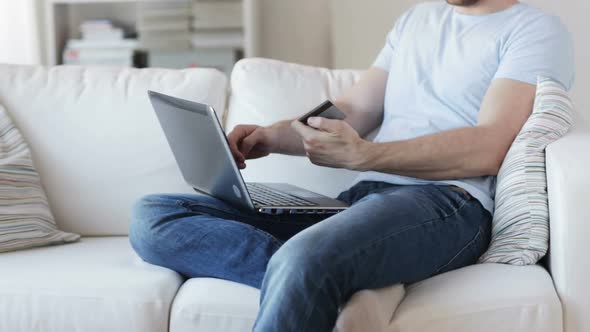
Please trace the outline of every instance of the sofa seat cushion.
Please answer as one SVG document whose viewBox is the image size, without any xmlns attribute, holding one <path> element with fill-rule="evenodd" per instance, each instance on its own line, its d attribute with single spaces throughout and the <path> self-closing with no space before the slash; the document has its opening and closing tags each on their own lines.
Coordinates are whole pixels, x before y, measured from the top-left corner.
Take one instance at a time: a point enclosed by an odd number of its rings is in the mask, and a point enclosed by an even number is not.
<svg viewBox="0 0 590 332">
<path fill-rule="evenodd" d="M 168 330 L 169 312 L 172 301 L 183 280 L 179 275 L 172 271 L 146 264 L 137 257 L 131 248 L 126 237 L 115 237 L 111 238 L 83 238 L 80 242 L 57 247 L 50 247 L 10 253 L 0 254 L 0 268 L 4 272 L 0 274 L 0 331 L 52 332 L 63 331 L 162 332 Z"/>
<path fill-rule="evenodd" d="M 476 331 L 480 332 L 513 331 L 561 332 L 562 328 L 561 304 L 557 296 L 550 277 L 546 270 L 538 266 L 517 267 L 494 264 L 482 264 L 447 273 L 407 287 L 405 297 L 395 312 L 391 312 L 392 321 L 387 324 L 380 322 L 367 322 L 367 327 L 389 325 L 387 332 L 435 332 Z M 200 278 L 187 281 L 181 288 L 172 306 L 170 332 L 190 332 L 210 331 L 241 332 L 250 331 L 254 323 L 258 310 L 259 290 L 223 280 Z M 403 292 L 384 289 L 379 291 L 401 296 Z M 382 299 L 384 305 L 391 303 Z"/>
<path fill-rule="evenodd" d="M 204 331 L 244 332 L 251 331 L 258 313 L 260 293 L 258 289 L 228 281 L 208 278 L 195 278 L 187 281 L 181 288 L 172 306 L 170 332 L 197 332 Z M 347 319 L 340 318 L 340 324 L 344 326 L 364 327 L 375 326 L 375 322 L 365 322 L 368 317 L 378 317 L 386 310 L 378 310 L 378 315 L 365 315 L 365 309 L 360 307 L 366 304 L 368 310 L 375 310 L 374 305 L 379 305 L 394 309 L 403 298 L 404 294 L 404 288 L 400 285 L 376 291 L 364 291 L 356 294 L 343 310 L 344 315 Z M 388 323 L 376 322 L 380 326 L 386 326 Z M 391 314 L 384 314 L 383 316 L 391 317 Z"/>
<path fill-rule="evenodd" d="M 508 332 L 515 331 L 558 332 L 562 331 L 562 308 L 550 276 L 546 270 L 539 266 L 520 267 L 495 264 L 482 264 L 447 273 L 407 287 L 406 297 L 397 309 L 388 332 L 447 332 L 464 331 L 495 332 L 499 331 Z"/>
<path fill-rule="evenodd" d="M 170 332 L 208 332 L 212 331 L 239 332 L 251 331 L 259 309 L 259 290 L 251 287 L 228 281 L 208 278 L 195 278 L 185 282 L 179 291 L 173 303 L 171 313 Z"/>
</svg>

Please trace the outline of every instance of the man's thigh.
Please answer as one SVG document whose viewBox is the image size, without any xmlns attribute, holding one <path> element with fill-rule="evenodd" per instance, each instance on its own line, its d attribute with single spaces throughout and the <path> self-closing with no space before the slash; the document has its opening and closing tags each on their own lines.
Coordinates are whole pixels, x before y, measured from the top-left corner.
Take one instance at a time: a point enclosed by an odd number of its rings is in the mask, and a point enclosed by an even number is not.
<svg viewBox="0 0 590 332">
<path fill-rule="evenodd" d="M 202 216 L 248 224 L 264 231 L 283 241 L 287 240 L 304 229 L 316 224 L 328 216 L 318 215 L 267 215 L 237 208 L 230 204 L 209 195 L 197 194 L 164 194 L 145 197 L 135 208 L 134 212 L 135 218 L 145 220 L 152 219 L 156 222 L 161 223 L 173 222 L 178 219 L 190 216 L 198 217 Z M 195 222 L 201 219 L 195 218 Z"/>
<path fill-rule="evenodd" d="M 474 198 L 446 187 L 429 186 L 396 186 L 378 193 L 365 196 L 348 209 L 300 233 L 284 245 L 287 246 L 306 246 L 310 254 L 333 269 L 331 273 L 349 276 L 347 282 L 354 288 L 378 288 L 401 282 L 410 283 L 425 279 L 435 274 L 475 263 L 477 259 L 489 245 L 491 216 Z"/>
</svg>

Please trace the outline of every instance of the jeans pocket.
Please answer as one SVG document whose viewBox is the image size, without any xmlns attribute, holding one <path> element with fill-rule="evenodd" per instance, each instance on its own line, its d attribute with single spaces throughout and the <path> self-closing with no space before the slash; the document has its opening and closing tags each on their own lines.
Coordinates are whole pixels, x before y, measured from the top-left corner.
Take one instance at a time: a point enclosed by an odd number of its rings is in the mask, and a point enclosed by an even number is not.
<svg viewBox="0 0 590 332">
<path fill-rule="evenodd" d="M 471 265 L 477 262 L 478 258 L 483 254 L 485 243 L 485 233 L 481 226 L 480 228 L 479 226 L 478 231 L 474 237 L 453 257 L 446 263 L 439 268 L 437 270 L 435 274 L 440 274 L 451 271 Z"/>
<path fill-rule="evenodd" d="M 460 187 L 454 186 L 448 186 L 447 188 L 452 192 L 457 195 L 463 200 L 465 201 L 469 201 L 474 198 L 472 196 L 472 195 L 464 189 Z"/>
</svg>

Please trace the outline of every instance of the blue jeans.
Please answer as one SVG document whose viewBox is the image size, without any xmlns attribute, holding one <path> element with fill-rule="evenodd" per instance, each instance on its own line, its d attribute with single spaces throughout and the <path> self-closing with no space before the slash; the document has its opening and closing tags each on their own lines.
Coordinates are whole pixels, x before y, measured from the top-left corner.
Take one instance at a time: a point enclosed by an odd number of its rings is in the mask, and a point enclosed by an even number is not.
<svg viewBox="0 0 590 332">
<path fill-rule="evenodd" d="M 339 199 L 352 205 L 349 209 L 323 220 L 319 216 L 303 215 L 267 216 L 238 210 L 214 198 L 201 195 L 155 195 L 144 198 L 135 206 L 129 239 L 137 253 L 147 262 L 172 269 L 190 278 L 201 277 L 219 278 L 261 288 L 261 308 L 253 331 L 330 331 L 334 326 L 340 307 L 358 290 L 382 288 L 399 283 L 414 283 L 445 272 L 473 264 L 488 247 L 491 229 L 491 216 L 478 201 L 465 192 L 450 187 L 430 185 L 422 186 L 400 186 L 376 182 L 362 182 L 340 195 Z"/>
</svg>

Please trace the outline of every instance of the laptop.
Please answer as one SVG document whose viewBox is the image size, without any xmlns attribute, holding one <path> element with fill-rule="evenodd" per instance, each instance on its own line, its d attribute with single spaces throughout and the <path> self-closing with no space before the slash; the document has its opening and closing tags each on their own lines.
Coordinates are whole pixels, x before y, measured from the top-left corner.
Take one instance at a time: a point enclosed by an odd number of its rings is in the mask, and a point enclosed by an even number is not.
<svg viewBox="0 0 590 332">
<path fill-rule="evenodd" d="M 231 152 L 228 141 L 212 106 L 177 98 L 148 90 L 150 100 L 185 181 L 198 192 L 212 196 L 240 209 L 265 214 L 335 214 L 346 209 L 347 205 L 343 202 L 286 183 L 245 183 Z"/>
</svg>

